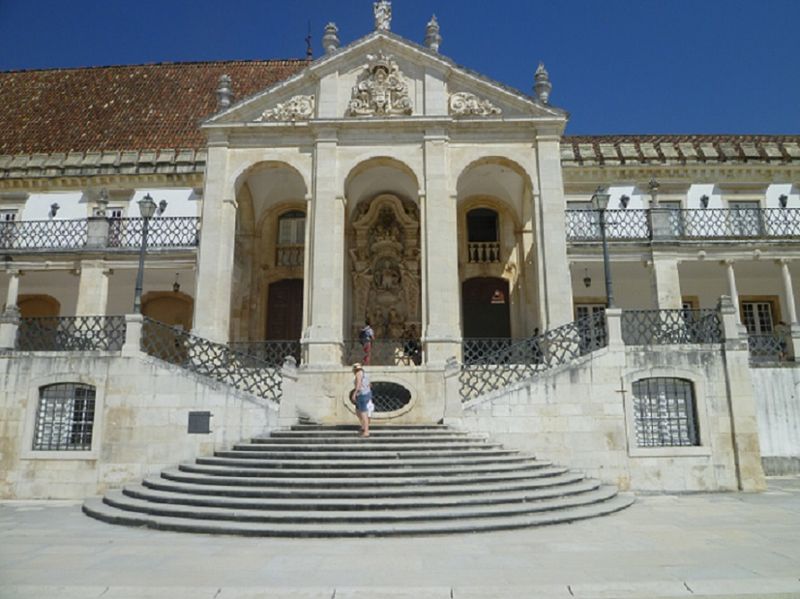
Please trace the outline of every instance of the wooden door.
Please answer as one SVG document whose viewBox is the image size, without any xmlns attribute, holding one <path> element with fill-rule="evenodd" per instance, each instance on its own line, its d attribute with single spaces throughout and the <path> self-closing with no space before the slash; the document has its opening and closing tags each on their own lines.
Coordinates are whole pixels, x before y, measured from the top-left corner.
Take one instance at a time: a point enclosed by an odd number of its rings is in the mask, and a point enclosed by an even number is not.
<svg viewBox="0 0 800 599">
<path fill-rule="evenodd" d="M 299 340 L 302 332 L 303 296 L 303 279 L 285 279 L 271 284 L 270 283 L 268 297 L 266 340 Z"/>
<path fill-rule="evenodd" d="M 462 288 L 462 298 L 463 334 L 464 338 L 511 338 L 508 282 L 504 279 L 491 277 L 478 277 L 464 281 Z"/>
</svg>

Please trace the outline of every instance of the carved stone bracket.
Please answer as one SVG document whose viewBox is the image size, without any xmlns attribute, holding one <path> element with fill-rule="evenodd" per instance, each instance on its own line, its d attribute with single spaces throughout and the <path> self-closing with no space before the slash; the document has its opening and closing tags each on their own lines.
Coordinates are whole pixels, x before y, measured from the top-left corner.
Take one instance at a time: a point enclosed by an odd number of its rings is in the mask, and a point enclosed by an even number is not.
<svg viewBox="0 0 800 599">
<path fill-rule="evenodd" d="M 449 102 L 449 113 L 453 116 L 486 116 L 499 115 L 502 113 L 501 109 L 495 106 L 488 100 L 480 99 L 474 94 L 467 92 L 458 92 L 450 95 Z"/>
<path fill-rule="evenodd" d="M 347 112 L 348 116 L 374 116 L 407 115 L 412 114 L 411 102 L 407 83 L 398 66 L 391 56 L 381 53 L 377 55 L 368 55 L 368 64 L 358 83 L 352 88 L 352 93 Z"/>
<path fill-rule="evenodd" d="M 284 103 L 279 103 L 273 108 L 265 111 L 256 120 L 256 122 L 269 121 L 290 121 L 307 120 L 313 117 L 315 106 L 315 95 L 298 95 L 293 97 L 288 101 Z"/>
</svg>

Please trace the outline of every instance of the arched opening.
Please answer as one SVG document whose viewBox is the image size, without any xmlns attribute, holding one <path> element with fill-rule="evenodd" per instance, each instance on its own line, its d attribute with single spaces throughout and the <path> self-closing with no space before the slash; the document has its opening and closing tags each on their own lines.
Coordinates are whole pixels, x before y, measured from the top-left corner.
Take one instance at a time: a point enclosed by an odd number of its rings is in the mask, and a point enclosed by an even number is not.
<svg viewBox="0 0 800 599">
<path fill-rule="evenodd" d="M 467 254 L 469 263 L 500 263 L 501 255 L 499 239 L 499 216 L 497 212 L 489 208 L 476 208 L 467 212 Z"/>
<path fill-rule="evenodd" d="M 184 330 L 188 331 L 192 329 L 193 299 L 189 296 L 180 292 L 151 292 L 144 295 L 142 302 L 142 312 L 144 316 L 171 326 L 179 327 Z"/>
<path fill-rule="evenodd" d="M 345 338 L 350 340 L 350 361 L 365 359 L 357 334 L 368 320 L 376 334 L 370 349 L 369 363 L 386 365 L 417 364 L 422 359 L 418 351 L 409 353 L 409 348 L 419 348 L 419 337 L 422 330 L 420 252 L 420 219 L 418 203 L 418 180 L 408 166 L 388 158 L 375 158 L 354 168 L 346 179 L 345 194 L 353 207 L 348 216 L 348 253 L 350 260 L 351 285 L 345 291 L 349 313 L 345 322 Z"/>
<path fill-rule="evenodd" d="M 268 339 L 299 340 L 303 326 L 303 289 L 306 229 L 306 205 L 307 187 L 304 177 L 288 163 L 267 161 L 254 165 L 237 178 L 236 189 L 238 207 L 234 264 L 234 286 L 231 303 L 231 338 L 234 343 L 262 342 Z M 288 313 L 292 321 L 281 322 Z M 294 282 L 275 285 L 288 279 Z"/>
<path fill-rule="evenodd" d="M 47 295 L 40 295 L 19 295 L 17 301 L 17 306 L 20 312 L 21 318 L 58 317 L 60 313 L 60 302 L 51 296 Z"/>
<path fill-rule="evenodd" d="M 476 277 L 464 281 L 462 285 L 462 303 L 463 335 L 465 339 L 484 338 L 509 338 L 511 334 L 511 326 L 509 304 L 509 285 L 506 279 L 495 277 Z"/>
</svg>

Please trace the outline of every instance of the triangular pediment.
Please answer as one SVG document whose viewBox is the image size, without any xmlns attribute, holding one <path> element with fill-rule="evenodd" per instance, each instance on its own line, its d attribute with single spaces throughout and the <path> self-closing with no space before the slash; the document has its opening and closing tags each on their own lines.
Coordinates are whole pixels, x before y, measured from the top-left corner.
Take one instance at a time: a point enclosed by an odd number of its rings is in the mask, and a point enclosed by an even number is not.
<svg viewBox="0 0 800 599">
<path fill-rule="evenodd" d="M 207 120 L 204 125 L 210 127 L 247 123 L 296 123 L 302 121 L 350 119 L 444 117 L 493 121 L 528 119 L 565 120 L 567 115 L 563 110 L 541 103 L 528 95 L 459 66 L 440 54 L 386 31 L 377 31 L 332 53 L 321 57 L 293 76 L 237 103 Z"/>
</svg>

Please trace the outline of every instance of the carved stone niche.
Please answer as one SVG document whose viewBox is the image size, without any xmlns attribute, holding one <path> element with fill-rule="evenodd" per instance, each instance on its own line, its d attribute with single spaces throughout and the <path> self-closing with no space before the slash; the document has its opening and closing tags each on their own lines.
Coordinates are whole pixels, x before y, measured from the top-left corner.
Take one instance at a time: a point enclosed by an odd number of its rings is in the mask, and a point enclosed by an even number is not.
<svg viewBox="0 0 800 599">
<path fill-rule="evenodd" d="M 420 264 L 419 213 L 416 204 L 391 194 L 382 194 L 359 205 L 353 217 L 354 236 L 351 242 L 350 253 L 352 263 L 353 307 L 352 338 L 356 338 L 365 319 L 369 319 L 378 340 L 398 340 L 418 335 L 420 329 Z"/>
</svg>

